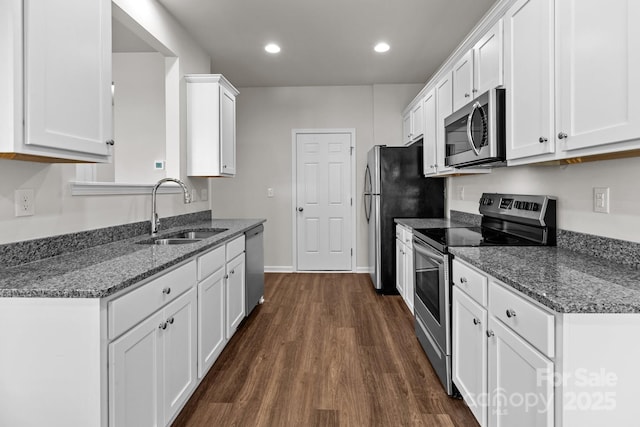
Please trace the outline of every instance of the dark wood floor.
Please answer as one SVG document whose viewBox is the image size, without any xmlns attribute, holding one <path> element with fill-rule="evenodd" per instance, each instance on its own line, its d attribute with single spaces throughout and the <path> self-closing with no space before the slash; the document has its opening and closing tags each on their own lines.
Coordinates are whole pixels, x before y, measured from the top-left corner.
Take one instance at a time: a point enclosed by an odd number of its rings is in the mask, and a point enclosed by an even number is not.
<svg viewBox="0 0 640 427">
<path fill-rule="evenodd" d="M 241 326 L 175 422 L 174 426 L 454 426 L 464 427 L 478 426 L 465 404 L 446 395 L 414 335 L 413 318 L 399 296 L 380 296 L 374 292 L 367 274 L 266 274 L 265 300 Z"/>
</svg>

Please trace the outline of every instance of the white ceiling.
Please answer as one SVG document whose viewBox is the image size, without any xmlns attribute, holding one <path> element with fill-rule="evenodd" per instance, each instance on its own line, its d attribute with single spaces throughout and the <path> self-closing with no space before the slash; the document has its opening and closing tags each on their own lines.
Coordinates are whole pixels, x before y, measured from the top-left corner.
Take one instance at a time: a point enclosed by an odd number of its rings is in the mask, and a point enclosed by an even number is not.
<svg viewBox="0 0 640 427">
<path fill-rule="evenodd" d="M 175 16 L 212 58 L 212 72 L 224 74 L 237 87 L 274 86 L 354 85 L 381 83 L 425 83 L 492 5 L 494 0 L 160 0 L 170 13 Z M 278 43 L 283 49 L 278 55 L 267 55 L 263 46 L 269 42 Z M 384 54 L 376 54 L 372 47 L 382 39 L 391 45 L 391 50 Z"/>
</svg>

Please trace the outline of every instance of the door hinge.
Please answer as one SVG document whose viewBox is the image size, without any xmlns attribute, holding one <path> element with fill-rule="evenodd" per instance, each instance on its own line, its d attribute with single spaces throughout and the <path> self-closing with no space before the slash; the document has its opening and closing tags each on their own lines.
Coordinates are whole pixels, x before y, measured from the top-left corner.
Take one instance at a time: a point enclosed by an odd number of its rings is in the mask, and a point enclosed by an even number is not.
<svg viewBox="0 0 640 427">
<path fill-rule="evenodd" d="M 353 199 L 351 196 L 350 201 L 350 205 L 353 206 Z"/>
<path fill-rule="evenodd" d="M 350 253 L 351 251 L 351 256 L 353 256 L 353 248 L 351 248 Z"/>
<path fill-rule="evenodd" d="M 352 145 L 350 148 L 350 155 L 353 155 L 354 148 Z"/>
</svg>

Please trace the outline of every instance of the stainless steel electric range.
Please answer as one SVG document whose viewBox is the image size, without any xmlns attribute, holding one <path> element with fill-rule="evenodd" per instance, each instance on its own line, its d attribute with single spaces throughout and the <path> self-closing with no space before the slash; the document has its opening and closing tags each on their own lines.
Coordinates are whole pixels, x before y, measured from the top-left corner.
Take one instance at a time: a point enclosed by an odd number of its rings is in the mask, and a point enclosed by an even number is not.
<svg viewBox="0 0 640 427">
<path fill-rule="evenodd" d="M 451 257 L 448 248 L 453 247 L 498 246 L 556 246 L 556 199 L 549 196 L 484 193 L 479 202 L 479 210 L 482 215 L 481 227 L 458 227 L 414 229 L 415 327 L 417 337 L 448 394 L 453 395 L 458 393 L 452 382 L 451 361 Z"/>
</svg>

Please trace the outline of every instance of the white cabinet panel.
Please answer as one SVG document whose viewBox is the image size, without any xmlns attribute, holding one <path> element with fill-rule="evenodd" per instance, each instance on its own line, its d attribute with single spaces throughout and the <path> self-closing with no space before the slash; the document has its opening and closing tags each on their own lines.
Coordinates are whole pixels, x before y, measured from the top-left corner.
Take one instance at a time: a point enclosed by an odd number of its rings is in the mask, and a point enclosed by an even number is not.
<svg viewBox="0 0 640 427">
<path fill-rule="evenodd" d="M 201 378 L 206 374 L 222 351 L 227 342 L 226 335 L 225 318 L 226 314 L 225 303 L 225 269 L 224 266 L 198 285 L 198 376 Z"/>
<path fill-rule="evenodd" d="M 162 344 L 163 350 L 163 381 L 164 385 L 163 402 L 165 424 L 170 422 L 186 401 L 196 386 L 197 376 L 197 320 L 196 289 L 191 290 L 167 306 L 164 310 L 165 319 L 168 325 L 166 329 L 162 330 L 163 338 Z"/>
<path fill-rule="evenodd" d="M 472 93 L 474 98 L 491 89 L 503 85 L 503 62 L 504 58 L 503 51 L 503 21 L 499 20 L 476 44 L 473 50 L 474 62 L 474 83 Z"/>
<path fill-rule="evenodd" d="M 445 165 L 446 147 L 445 125 L 444 124 L 445 118 L 453 113 L 453 94 L 452 73 L 448 73 L 435 85 L 436 97 L 436 152 L 437 160 L 436 167 L 438 173 L 451 172 L 453 168 Z"/>
<path fill-rule="evenodd" d="M 453 286 L 452 302 L 452 371 L 453 381 L 459 390 L 463 398 L 482 427 L 486 425 L 488 404 L 482 397 L 486 395 L 487 385 L 487 340 L 485 334 L 485 327 L 487 323 L 487 310 L 469 297 L 456 286 Z"/>
<path fill-rule="evenodd" d="M 560 146 L 565 150 L 572 150 L 634 139 L 640 137 L 640 33 L 640 3 L 636 0 L 620 0 L 605 2 L 595 0 L 557 1 L 557 93 L 558 113 L 557 134 L 567 134 Z"/>
<path fill-rule="evenodd" d="M 239 92 L 220 74 L 204 75 L 206 74 L 185 75 L 187 90 L 187 175 L 192 176 L 234 176 L 236 169 L 236 138 L 235 99 Z"/>
<path fill-rule="evenodd" d="M 435 92 L 433 89 L 425 95 L 424 102 L 424 116 L 425 118 L 423 144 L 423 172 L 425 176 L 434 175 L 437 171 L 437 134 L 436 97 Z"/>
<path fill-rule="evenodd" d="M 506 13 L 504 18 L 505 26 L 505 63 L 507 158 L 509 160 L 555 152 L 554 117 L 554 64 L 552 59 L 554 50 L 553 15 L 554 0 L 518 0 Z"/>
<path fill-rule="evenodd" d="M 162 371 L 164 362 L 163 357 L 159 325 L 164 321 L 163 313 L 159 311 L 114 342 L 109 345 L 109 426 L 117 427 L 162 426 L 164 422 L 163 408 L 160 404 L 160 394 L 163 388 L 163 380 Z"/>
<path fill-rule="evenodd" d="M 227 331 L 227 339 L 231 338 L 240 323 L 244 319 L 245 309 L 245 255 L 243 253 L 227 264 L 226 309 Z"/>
<path fill-rule="evenodd" d="M 489 338 L 488 349 L 488 397 L 495 405 L 489 412 L 489 427 L 505 426 L 532 427 L 554 426 L 554 401 L 553 384 L 554 364 L 499 321 L 490 316 L 488 327 Z"/>
<path fill-rule="evenodd" d="M 456 111 L 468 103 L 473 99 L 473 50 L 469 50 L 453 67 L 453 111 Z"/>
</svg>

